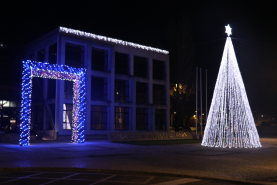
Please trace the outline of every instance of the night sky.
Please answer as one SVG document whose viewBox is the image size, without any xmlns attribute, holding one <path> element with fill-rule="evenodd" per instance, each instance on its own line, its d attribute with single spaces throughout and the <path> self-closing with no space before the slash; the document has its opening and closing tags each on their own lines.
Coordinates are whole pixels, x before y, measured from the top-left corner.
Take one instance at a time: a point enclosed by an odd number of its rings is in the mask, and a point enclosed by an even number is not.
<svg viewBox="0 0 277 185">
<path fill-rule="evenodd" d="M 164 49 L 169 50 L 168 41 L 166 38 L 166 30 L 170 20 L 179 15 L 185 15 L 191 22 L 196 51 L 194 65 L 208 70 L 208 91 L 210 102 L 212 95 L 220 64 L 226 38 L 225 27 L 228 23 L 232 28 L 232 40 L 250 104 L 252 110 L 258 111 L 262 114 L 276 114 L 277 110 L 277 58 L 275 50 L 277 49 L 276 21 L 277 13 L 274 3 L 270 4 L 269 1 L 259 1 L 259 3 L 252 3 L 256 1 L 159 1 L 80 1 L 73 1 L 69 0 L 65 1 L 25 1 L 15 2 L 7 1 L 5 5 L 1 5 L 0 32 L 0 41 L 16 44 L 22 46 L 60 26 L 76 29 L 97 34 Z"/>
</svg>

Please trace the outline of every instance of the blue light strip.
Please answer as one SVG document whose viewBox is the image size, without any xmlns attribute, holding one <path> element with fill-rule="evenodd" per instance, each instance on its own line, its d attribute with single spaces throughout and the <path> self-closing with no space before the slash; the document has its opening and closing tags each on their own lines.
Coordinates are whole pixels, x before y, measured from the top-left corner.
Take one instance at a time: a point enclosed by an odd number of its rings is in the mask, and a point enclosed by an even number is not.
<svg viewBox="0 0 277 185">
<path fill-rule="evenodd" d="M 86 103 L 85 102 L 85 79 L 86 69 L 82 68 L 75 68 L 64 65 L 51 64 L 45 63 L 35 62 L 29 61 L 23 61 L 23 69 L 22 86 L 22 90 L 21 97 L 22 95 L 21 108 L 21 123 L 20 127 L 21 133 L 19 142 L 20 146 L 26 146 L 29 144 L 30 136 L 31 110 L 32 79 L 34 77 L 49 78 L 54 79 L 74 81 L 74 85 L 73 110 L 73 119 L 72 137 L 71 142 L 78 143 L 83 143 L 85 139 L 84 138 L 84 128 Z"/>
</svg>

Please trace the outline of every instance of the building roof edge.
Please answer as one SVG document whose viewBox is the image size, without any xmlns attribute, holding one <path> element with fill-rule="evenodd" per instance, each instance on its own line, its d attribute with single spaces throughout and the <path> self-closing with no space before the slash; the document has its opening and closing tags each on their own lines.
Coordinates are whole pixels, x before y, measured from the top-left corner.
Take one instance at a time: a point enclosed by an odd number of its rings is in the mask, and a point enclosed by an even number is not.
<svg viewBox="0 0 277 185">
<path fill-rule="evenodd" d="M 69 28 L 63 27 L 59 27 L 59 32 L 64 33 L 70 34 L 78 36 L 90 38 L 99 40 L 109 42 L 126 46 L 128 46 L 136 48 L 143 49 L 149 51 L 153 51 L 158 53 L 162 53 L 168 55 L 169 53 L 168 51 L 152 47 L 148 46 L 146 46 L 134 43 L 121 40 L 104 36 L 98 35 L 95 34 L 82 31 Z"/>
</svg>

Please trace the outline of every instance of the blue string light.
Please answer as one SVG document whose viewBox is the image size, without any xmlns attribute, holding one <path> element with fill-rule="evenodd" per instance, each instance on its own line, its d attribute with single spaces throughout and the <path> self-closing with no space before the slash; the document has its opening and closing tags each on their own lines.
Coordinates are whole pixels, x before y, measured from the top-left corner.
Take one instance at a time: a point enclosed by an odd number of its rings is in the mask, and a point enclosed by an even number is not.
<svg viewBox="0 0 277 185">
<path fill-rule="evenodd" d="M 34 62 L 27 60 L 29 61 L 23 61 L 23 69 L 22 86 L 22 90 L 21 97 L 22 95 L 21 106 L 21 122 L 20 129 L 21 133 L 19 142 L 20 146 L 26 146 L 29 144 L 30 136 L 31 110 L 32 79 L 33 77 L 37 77 L 54 79 L 65 80 L 73 81 L 73 89 L 74 93 L 73 100 L 73 119 L 72 135 L 71 142 L 76 143 L 83 143 L 85 139 L 84 138 L 84 129 L 86 104 L 85 101 L 85 79 L 86 69 L 82 68 L 75 68 L 64 65 L 51 64 L 38 62 Z"/>
</svg>

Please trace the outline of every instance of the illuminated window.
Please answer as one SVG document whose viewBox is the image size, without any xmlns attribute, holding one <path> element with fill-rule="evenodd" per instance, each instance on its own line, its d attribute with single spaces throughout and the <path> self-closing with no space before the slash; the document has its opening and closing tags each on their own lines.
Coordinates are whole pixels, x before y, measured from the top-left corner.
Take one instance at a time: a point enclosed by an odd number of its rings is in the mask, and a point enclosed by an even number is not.
<svg viewBox="0 0 277 185">
<path fill-rule="evenodd" d="M 149 126 L 148 119 L 148 109 L 142 108 L 137 108 L 136 111 L 136 129 L 139 130 L 148 130 L 148 124 Z"/>
<path fill-rule="evenodd" d="M 108 51 L 106 50 L 92 47 L 91 65 L 91 69 L 94 70 L 103 71 L 108 72 Z"/>
<path fill-rule="evenodd" d="M 71 130 L 72 126 L 72 113 L 73 105 L 71 104 L 63 104 L 63 129 L 66 130 Z"/>
<path fill-rule="evenodd" d="M 4 107 L 9 107 L 10 105 L 10 101 L 3 100 L 3 104 L 2 102 L 3 106 Z"/>
<path fill-rule="evenodd" d="M 91 106 L 91 128 L 89 129 L 94 130 L 107 130 L 107 107 L 105 106 L 93 106 L 95 105 Z"/>
<path fill-rule="evenodd" d="M 129 130 L 129 108 L 127 107 L 115 107 L 115 115 L 114 120 L 115 118 L 114 129 L 117 130 Z"/>
<path fill-rule="evenodd" d="M 127 54 L 115 52 L 115 73 L 120 74 L 124 74 L 128 75 L 129 73 L 129 55 Z"/>
<path fill-rule="evenodd" d="M 148 59 L 143 57 L 135 56 L 134 57 L 134 75 L 139 77 L 143 77 L 147 78 L 148 76 Z"/>
</svg>

